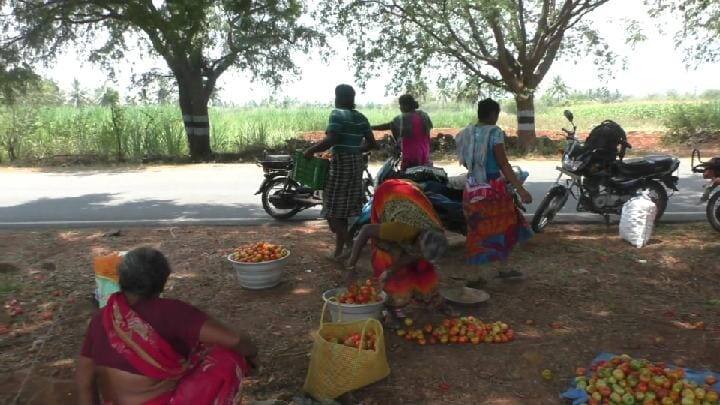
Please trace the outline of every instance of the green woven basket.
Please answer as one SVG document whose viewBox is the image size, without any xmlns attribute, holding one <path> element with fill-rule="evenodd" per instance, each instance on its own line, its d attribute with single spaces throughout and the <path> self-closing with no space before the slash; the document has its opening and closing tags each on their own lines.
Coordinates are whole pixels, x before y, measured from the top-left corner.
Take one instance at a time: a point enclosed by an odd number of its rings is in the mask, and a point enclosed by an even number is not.
<svg viewBox="0 0 720 405">
<path fill-rule="evenodd" d="M 294 166 L 292 176 L 294 180 L 303 185 L 311 188 L 315 190 L 320 190 L 324 189 L 329 169 L 329 160 L 317 158 L 306 159 L 302 153 L 298 152 L 295 156 Z"/>
</svg>

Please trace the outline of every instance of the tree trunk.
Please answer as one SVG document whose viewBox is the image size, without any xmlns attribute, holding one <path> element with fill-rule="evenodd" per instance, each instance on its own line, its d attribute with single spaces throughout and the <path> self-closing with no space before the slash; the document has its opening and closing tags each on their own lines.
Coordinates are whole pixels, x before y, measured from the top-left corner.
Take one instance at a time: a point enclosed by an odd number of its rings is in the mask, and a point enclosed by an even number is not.
<svg viewBox="0 0 720 405">
<path fill-rule="evenodd" d="M 188 78 L 177 78 L 179 93 L 179 102 L 182 114 L 189 147 L 190 154 L 192 161 L 209 161 L 212 155 L 210 144 L 210 131 L 208 111 L 208 97 L 206 96 L 201 76 Z"/>
<path fill-rule="evenodd" d="M 534 97 L 531 93 L 530 95 L 517 94 L 515 97 L 517 109 L 517 133 L 521 147 L 526 152 L 530 151 L 534 145 L 536 140 L 535 125 L 535 120 Z"/>
</svg>

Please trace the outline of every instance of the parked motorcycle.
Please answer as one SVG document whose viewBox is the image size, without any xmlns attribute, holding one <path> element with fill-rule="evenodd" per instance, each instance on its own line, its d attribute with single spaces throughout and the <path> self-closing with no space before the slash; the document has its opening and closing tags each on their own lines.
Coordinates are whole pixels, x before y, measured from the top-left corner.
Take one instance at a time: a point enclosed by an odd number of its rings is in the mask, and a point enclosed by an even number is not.
<svg viewBox="0 0 720 405">
<path fill-rule="evenodd" d="M 292 178 L 294 163 L 293 157 L 289 155 L 266 155 L 256 163 L 263 168 L 264 180 L 256 194 L 261 194 L 262 206 L 266 213 L 277 220 L 287 220 L 302 211 L 322 204 L 322 191 L 303 186 Z M 374 181 L 368 169 L 369 152 L 363 154 L 365 167 L 363 179 L 364 199 L 369 199 L 372 195 Z"/>
<path fill-rule="evenodd" d="M 668 201 L 666 188 L 677 192 L 678 177 L 672 174 L 679 168 L 679 159 L 669 155 L 654 155 L 624 160 L 626 150 L 632 147 L 628 142 L 624 130 L 613 121 L 606 121 L 592 131 L 585 144 L 576 138 L 576 128 L 572 112 L 565 110 L 564 115 L 572 126 L 571 130 L 561 128 L 566 135 L 566 142 L 562 158 L 562 166 L 557 168 L 560 173 L 555 186 L 551 188 L 537 209 L 532 222 L 532 229 L 539 234 L 554 220 L 557 214 L 564 207 L 570 195 L 578 201 L 577 211 L 596 213 L 604 217 L 607 224 L 610 220 L 610 215 L 620 215 L 624 204 L 641 191 L 648 190 L 650 197 L 657 206 L 656 222 L 664 214 Z M 611 133 L 618 138 L 611 146 L 599 148 L 595 147 L 599 142 L 590 142 L 595 132 L 594 140 Z M 569 177 L 564 184 L 560 183 L 563 176 Z"/>
<path fill-rule="evenodd" d="M 386 180 L 391 179 L 405 179 L 410 180 L 418 184 L 433 206 L 439 217 L 445 230 L 466 236 L 467 228 L 462 205 L 464 184 L 467 176 L 463 175 L 450 178 L 442 167 L 422 166 L 414 167 L 400 171 L 400 150 L 395 139 L 390 135 L 386 150 L 389 156 L 379 170 L 376 176 L 376 187 Z M 350 227 L 350 234 L 355 236 L 363 225 L 369 224 L 372 205 L 372 198 L 364 206 L 361 214 Z M 528 176 L 527 172 L 514 165 L 513 169 L 520 180 L 524 183 Z M 519 196 L 515 191 L 514 196 L 516 205 L 523 211 L 525 211 Z"/>
<path fill-rule="evenodd" d="M 691 165 L 693 173 L 703 173 L 703 178 L 711 181 L 705 187 L 704 192 L 701 198 L 701 202 L 707 203 L 706 210 L 707 218 L 711 225 L 716 231 L 720 232 L 720 157 L 716 157 L 704 162 L 701 160 L 700 151 L 695 149 L 692 154 Z"/>
</svg>

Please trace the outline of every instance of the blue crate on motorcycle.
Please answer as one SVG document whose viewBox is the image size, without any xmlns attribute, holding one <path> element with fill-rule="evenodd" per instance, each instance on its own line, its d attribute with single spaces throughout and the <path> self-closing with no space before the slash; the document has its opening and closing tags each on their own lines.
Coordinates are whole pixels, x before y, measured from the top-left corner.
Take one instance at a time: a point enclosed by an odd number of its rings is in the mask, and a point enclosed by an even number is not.
<svg viewBox="0 0 720 405">
<path fill-rule="evenodd" d="M 295 163 L 293 168 L 292 177 L 297 182 L 314 190 L 320 190 L 324 189 L 329 169 L 329 160 L 325 159 L 315 158 L 306 159 L 302 153 L 298 152 L 295 156 Z"/>
</svg>

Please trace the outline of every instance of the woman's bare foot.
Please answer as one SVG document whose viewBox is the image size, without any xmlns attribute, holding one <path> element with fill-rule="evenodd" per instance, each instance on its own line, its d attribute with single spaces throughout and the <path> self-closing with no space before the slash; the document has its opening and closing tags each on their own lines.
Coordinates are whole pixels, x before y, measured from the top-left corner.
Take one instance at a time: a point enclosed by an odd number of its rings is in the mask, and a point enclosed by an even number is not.
<svg viewBox="0 0 720 405">
<path fill-rule="evenodd" d="M 459 316 L 459 313 L 452 308 L 447 302 L 443 302 L 443 303 L 436 307 L 437 311 L 449 318 L 455 318 Z"/>
<path fill-rule="evenodd" d="M 337 255 L 337 260 L 343 262 L 349 259 L 351 255 L 352 251 L 349 249 L 345 249 L 338 257 Z"/>
<path fill-rule="evenodd" d="M 356 268 L 355 265 L 350 266 L 346 264 L 347 276 L 346 274 L 345 281 L 346 285 L 350 286 L 351 285 L 357 281 L 359 277 L 359 273 Z"/>
<path fill-rule="evenodd" d="M 403 323 L 402 319 L 405 318 L 405 314 L 398 308 L 386 307 L 386 315 L 384 321 L 385 327 L 391 330 L 397 330 L 402 328 Z"/>
<path fill-rule="evenodd" d="M 486 285 L 487 283 L 487 279 L 486 281 L 483 277 L 479 277 L 475 280 L 469 281 L 464 285 L 467 287 L 475 289 L 480 289 Z"/>
</svg>

